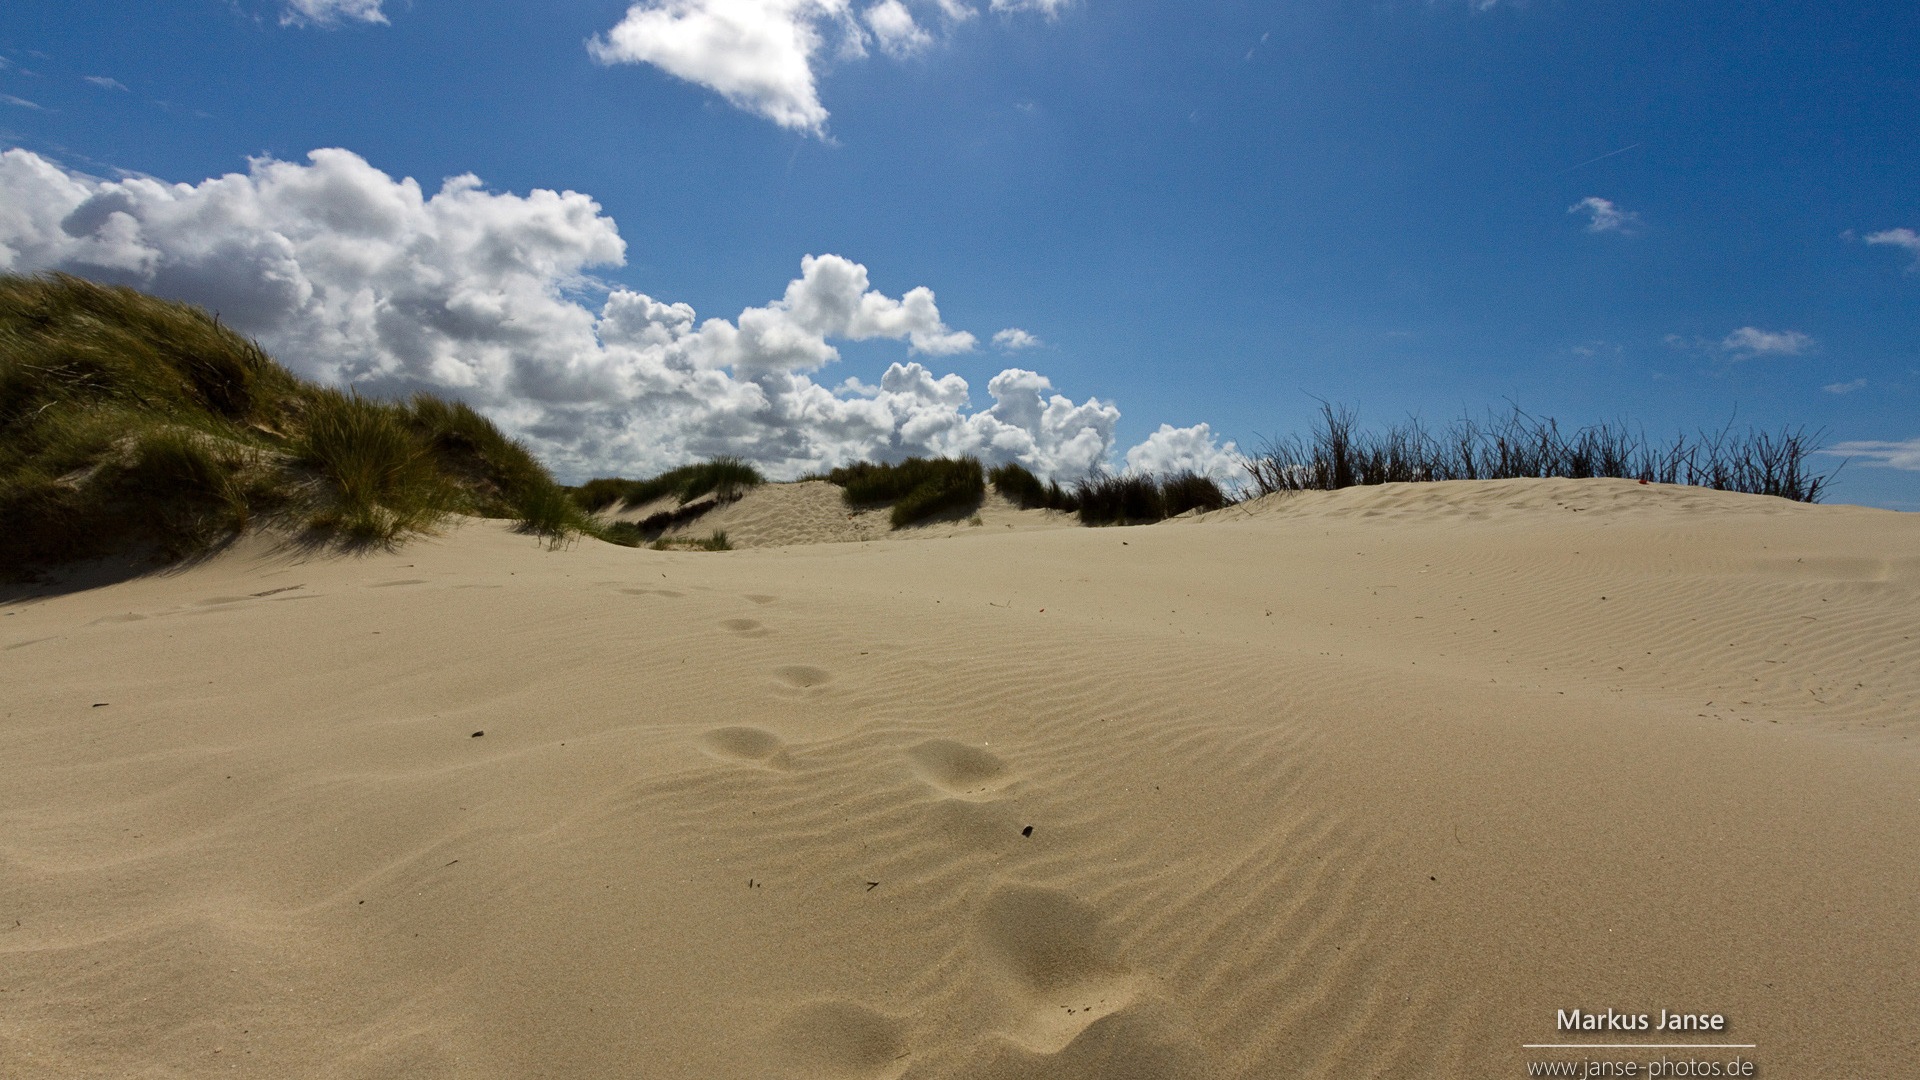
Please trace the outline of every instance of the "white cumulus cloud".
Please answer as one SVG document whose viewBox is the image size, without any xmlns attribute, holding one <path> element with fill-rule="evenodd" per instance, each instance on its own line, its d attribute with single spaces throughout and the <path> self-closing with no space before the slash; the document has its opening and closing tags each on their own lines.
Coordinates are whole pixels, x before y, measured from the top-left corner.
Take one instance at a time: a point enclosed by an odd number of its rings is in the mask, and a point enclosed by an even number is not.
<svg viewBox="0 0 1920 1080">
<path fill-rule="evenodd" d="M 857 9 L 854 0 L 641 0 L 630 5 L 618 24 L 588 42 L 590 54 L 602 64 L 650 64 L 678 78 L 713 90 L 734 106 L 787 128 L 825 138 L 829 113 L 820 100 L 818 85 L 825 60 L 852 60 L 867 56 L 869 44 L 897 59 L 920 53 L 936 42 L 936 28 L 942 32 L 979 14 L 966 0 L 881 0 Z M 994 11 L 1037 11 L 1052 18 L 1070 0 L 990 0 Z"/>
<path fill-rule="evenodd" d="M 1731 331 L 1720 343 L 1721 348 L 1740 357 L 1749 358 L 1764 356 L 1785 356 L 1802 355 L 1814 346 L 1814 339 L 1805 333 L 1794 331 L 1768 331 L 1748 326 Z"/>
<path fill-rule="evenodd" d="M 1071 480 L 1110 460 L 1120 410 L 1096 398 L 1074 403 L 1039 372 L 1011 367 L 987 381 L 987 406 L 974 410 L 966 379 L 930 370 L 920 359 L 969 351 L 975 337 L 945 324 L 932 290 L 920 286 L 893 297 L 872 287 L 866 266 L 837 255 L 808 256 L 778 298 L 729 318 L 700 319 L 692 306 L 597 283 L 589 271 L 625 262 L 626 247 L 613 220 L 588 196 L 574 192 L 494 193 L 471 175 L 453 177 L 430 194 L 411 178 L 396 180 L 345 149 L 315 150 L 305 163 L 256 158 L 248 170 L 186 185 L 139 177 L 106 181 L 71 171 L 28 150 L 0 151 L 0 271 L 22 273 L 61 270 L 206 305 L 306 377 L 388 395 L 422 389 L 467 400 L 527 441 L 565 476 L 643 474 L 716 454 L 740 454 L 784 477 L 863 458 L 972 453 L 992 461 L 1019 460 L 1037 472 Z M 841 341 L 898 340 L 909 352 L 870 385 L 851 378 L 831 390 L 811 375 L 838 360 Z M 1203 427 L 1157 432 L 1140 459 L 1155 467 L 1179 458 L 1210 470 L 1212 437 Z"/>
<path fill-rule="evenodd" d="M 1638 230 L 1640 223 L 1639 216 L 1634 212 L 1621 209 L 1610 200 L 1595 196 L 1590 196 L 1568 208 L 1568 214 L 1588 214 L 1587 231 L 1595 233 L 1610 232 L 1629 234 Z"/>
<path fill-rule="evenodd" d="M 632 5 L 618 25 L 588 43 L 591 54 L 601 63 L 648 63 L 682 79 L 714 90 L 734 105 L 785 127 L 820 134 L 829 115 L 818 99 L 813 63 L 826 44 L 823 31 L 836 31 L 843 42 L 859 49 L 863 35 L 846 0 L 650 0 Z"/>
<path fill-rule="evenodd" d="M 996 332 L 991 339 L 994 346 L 1005 351 L 1016 351 L 1036 347 L 1043 343 L 1039 338 L 1020 328 L 1009 327 Z"/>
<path fill-rule="evenodd" d="M 373 24 L 386 24 L 388 21 L 382 10 L 383 0 L 284 0 L 281 21 L 283 25 L 314 25 L 326 27 L 336 26 L 343 21 L 355 21 Z"/>
<path fill-rule="evenodd" d="M 1191 472 L 1212 478 L 1226 487 L 1238 489 L 1249 477 L 1243 465 L 1244 459 L 1231 440 L 1220 446 L 1207 423 L 1179 429 L 1164 423 L 1141 443 L 1129 449 L 1124 456 L 1128 472 L 1167 475 L 1180 472 Z"/>
</svg>

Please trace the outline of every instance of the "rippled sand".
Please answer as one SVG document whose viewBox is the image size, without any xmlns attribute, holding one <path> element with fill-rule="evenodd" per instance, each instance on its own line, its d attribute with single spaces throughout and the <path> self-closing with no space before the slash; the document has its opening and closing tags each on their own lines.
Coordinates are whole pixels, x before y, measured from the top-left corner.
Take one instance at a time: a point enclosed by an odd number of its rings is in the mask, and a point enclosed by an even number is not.
<svg viewBox="0 0 1920 1080">
<path fill-rule="evenodd" d="M 585 543 L 560 551 L 478 521 L 391 554 L 314 559 L 255 542 L 182 571 L 0 605 L 0 1076 L 1215 1078 L 1522 1075 L 1562 1009 L 1721 1012 L 1764 1076 L 1897 1076 L 1913 1067 L 1911 1003 L 1920 950 L 1920 517 L 1606 480 L 1406 485 L 1277 499 L 1142 529 L 1084 529 L 1009 507 L 893 538 L 809 485 L 775 485 L 710 515 L 745 551 L 659 552 Z"/>
</svg>

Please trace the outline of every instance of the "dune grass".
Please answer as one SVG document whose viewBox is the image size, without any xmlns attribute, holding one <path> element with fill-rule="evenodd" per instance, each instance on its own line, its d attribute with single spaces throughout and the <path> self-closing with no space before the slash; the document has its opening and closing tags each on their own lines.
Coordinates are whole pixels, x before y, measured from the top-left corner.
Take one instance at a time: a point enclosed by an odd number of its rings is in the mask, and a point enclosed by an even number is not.
<svg viewBox="0 0 1920 1080">
<path fill-rule="evenodd" d="M 590 516 L 587 530 L 604 541 L 629 546 L 648 544 L 660 548 L 662 534 L 740 497 L 746 490 L 765 483 L 765 477 L 752 465 L 736 457 L 719 457 L 706 462 L 683 466 L 648 479 L 596 478 L 567 491 L 573 508 Z M 592 523 L 591 515 L 616 505 L 622 509 L 641 506 L 666 498 L 674 499 L 676 506 L 653 513 L 640 522 Z M 663 541 L 671 545 L 680 544 L 684 537 Z M 731 550 L 730 546 L 706 550 Z"/>
<path fill-rule="evenodd" d="M 993 468 L 987 476 L 995 491 L 1021 509 L 1048 509 L 1070 512 L 1079 510 L 1078 501 L 1072 493 L 1062 488 L 1057 481 L 1042 482 L 1035 474 L 1016 462 L 1010 462 Z"/>
<path fill-rule="evenodd" d="M 613 478 L 592 479 L 572 490 L 574 500 L 590 512 L 597 512 L 619 503 L 625 509 L 666 498 L 672 498 L 683 505 L 711 493 L 721 502 L 730 501 L 746 490 L 765 482 L 764 476 L 751 464 L 739 458 L 722 456 L 705 462 L 683 466 L 644 480 Z"/>
<path fill-rule="evenodd" d="M 947 513 L 977 510 L 985 494 L 985 473 L 977 458 L 909 458 L 897 463 L 860 462 L 832 470 L 825 479 L 843 488 L 843 497 L 849 506 L 891 505 L 890 524 L 895 530 Z"/>
<path fill-rule="evenodd" d="M 1159 482 L 1166 515 L 1171 518 L 1194 510 L 1205 512 L 1223 509 L 1235 501 L 1211 478 L 1188 471 L 1182 471 L 1160 478 Z"/>
<path fill-rule="evenodd" d="M 1232 504 L 1233 500 L 1210 478 L 1190 472 L 1180 472 L 1164 477 L 1147 474 L 1099 475 L 1087 478 L 1076 485 L 1074 494 L 1081 522 L 1086 525 L 1147 524 L 1194 510 L 1217 510 Z"/>
<path fill-rule="evenodd" d="M 38 278 L 0 275 L 0 520 L 0 574 L 16 577 L 77 560 L 134 552 L 172 561 L 203 552 L 249 528 L 271 522 L 325 541 L 384 545 L 436 527 L 451 512 L 517 519 L 523 529 L 556 542 L 593 526 L 529 452 L 468 406 L 422 395 L 407 403 L 379 401 L 305 382 L 202 309 L 64 275 Z"/>
<path fill-rule="evenodd" d="M 673 537 L 656 539 L 650 546 L 655 550 L 696 550 L 713 552 L 734 550 L 726 534 L 723 530 L 716 530 L 707 537 Z"/>
<path fill-rule="evenodd" d="M 425 445 L 410 431 L 404 411 L 386 403 L 334 390 L 321 390 L 309 399 L 299 434 L 293 443 L 295 462 L 312 470 L 322 482 L 310 524 L 361 541 L 384 542 L 406 533 L 428 531 L 460 503 L 452 481 L 437 469 Z"/>
<path fill-rule="evenodd" d="M 1564 433 L 1552 417 L 1535 417 L 1514 406 L 1505 414 L 1490 413 L 1483 422 L 1466 416 L 1435 433 L 1414 418 L 1381 431 L 1357 430 L 1357 414 L 1351 408 L 1323 403 L 1319 425 L 1310 437 L 1273 441 L 1246 463 L 1256 491 L 1333 490 L 1349 486 L 1418 481 L 1562 477 L 1574 479 L 1608 477 L 1690 485 L 1816 503 L 1835 475 L 1811 471 L 1807 462 L 1819 449 L 1820 433 L 1790 427 L 1773 432 L 1751 428 L 1736 432 L 1731 422 L 1717 432 L 1682 433 L 1663 443 L 1623 424 L 1603 423 Z"/>
</svg>

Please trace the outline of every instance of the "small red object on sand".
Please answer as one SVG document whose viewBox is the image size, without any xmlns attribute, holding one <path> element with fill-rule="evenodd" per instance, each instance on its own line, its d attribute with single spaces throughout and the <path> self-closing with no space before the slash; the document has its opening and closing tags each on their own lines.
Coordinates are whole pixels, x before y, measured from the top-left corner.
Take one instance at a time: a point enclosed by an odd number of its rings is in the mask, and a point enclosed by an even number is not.
<svg viewBox="0 0 1920 1080">
<path fill-rule="evenodd" d="M 1638 481 L 1642 485 L 1647 485 L 1651 482 L 1648 480 L 1643 478 Z"/>
</svg>

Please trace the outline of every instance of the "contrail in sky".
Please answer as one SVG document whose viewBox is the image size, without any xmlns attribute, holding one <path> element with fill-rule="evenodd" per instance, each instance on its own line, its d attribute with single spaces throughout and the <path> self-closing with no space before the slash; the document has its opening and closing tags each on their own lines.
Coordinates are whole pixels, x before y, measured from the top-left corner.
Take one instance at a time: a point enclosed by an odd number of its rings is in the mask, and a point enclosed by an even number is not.
<svg viewBox="0 0 1920 1080">
<path fill-rule="evenodd" d="M 1573 171 L 1639 147 L 1644 143 L 1635 143 L 1581 163 L 1568 169 L 1562 170 L 1562 174 Z"/>
</svg>

